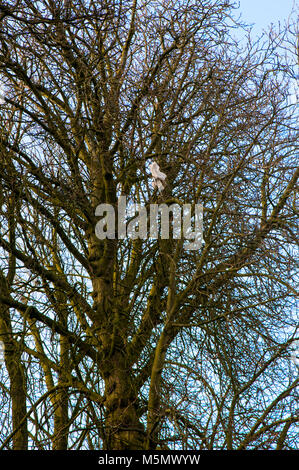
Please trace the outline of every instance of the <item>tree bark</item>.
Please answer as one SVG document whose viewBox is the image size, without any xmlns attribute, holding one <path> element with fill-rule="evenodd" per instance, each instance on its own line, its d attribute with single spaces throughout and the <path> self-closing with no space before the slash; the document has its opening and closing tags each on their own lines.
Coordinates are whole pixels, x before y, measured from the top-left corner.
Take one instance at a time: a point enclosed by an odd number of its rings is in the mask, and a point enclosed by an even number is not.
<svg viewBox="0 0 299 470">
<path fill-rule="evenodd" d="M 12 405 L 12 422 L 13 430 L 18 429 L 16 433 L 13 436 L 13 450 L 27 450 L 28 446 L 28 437 L 27 420 L 24 420 L 20 426 L 20 424 L 26 414 L 26 395 L 27 397 L 26 387 L 25 370 L 21 360 L 21 353 L 22 349 L 17 341 L 13 337 L 9 312 L 9 308 L 0 303 L 0 337 L 4 344 L 5 350 L 4 358 L 6 367 L 9 375 L 10 385 L 10 394 Z M 0 277 L 0 287 L 2 291 L 7 291 L 7 286 L 4 279 Z"/>
</svg>

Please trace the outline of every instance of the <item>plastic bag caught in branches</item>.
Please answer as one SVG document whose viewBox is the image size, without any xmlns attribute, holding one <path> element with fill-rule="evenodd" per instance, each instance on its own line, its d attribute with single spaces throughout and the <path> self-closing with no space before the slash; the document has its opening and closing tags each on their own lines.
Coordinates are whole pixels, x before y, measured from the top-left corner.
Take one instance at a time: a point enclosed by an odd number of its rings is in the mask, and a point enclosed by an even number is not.
<svg viewBox="0 0 299 470">
<path fill-rule="evenodd" d="M 153 179 L 152 184 L 153 188 L 158 188 L 159 192 L 161 192 L 164 188 L 165 187 L 163 183 L 165 180 L 167 176 L 166 174 L 160 171 L 159 165 L 155 162 L 154 162 L 149 165 L 149 168 L 152 174 Z"/>
</svg>

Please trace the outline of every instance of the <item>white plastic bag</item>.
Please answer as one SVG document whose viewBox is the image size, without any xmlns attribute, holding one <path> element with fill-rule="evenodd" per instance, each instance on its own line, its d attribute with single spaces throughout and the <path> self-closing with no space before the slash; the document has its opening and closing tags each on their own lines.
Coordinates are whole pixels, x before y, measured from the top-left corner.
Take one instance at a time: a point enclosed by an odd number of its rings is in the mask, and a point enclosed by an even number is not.
<svg viewBox="0 0 299 470">
<path fill-rule="evenodd" d="M 158 188 L 159 192 L 161 192 L 164 188 L 165 187 L 163 183 L 165 180 L 167 176 L 166 174 L 160 171 L 159 165 L 155 162 L 154 162 L 149 165 L 149 168 L 152 174 L 153 179 L 152 184 L 153 188 Z"/>
</svg>

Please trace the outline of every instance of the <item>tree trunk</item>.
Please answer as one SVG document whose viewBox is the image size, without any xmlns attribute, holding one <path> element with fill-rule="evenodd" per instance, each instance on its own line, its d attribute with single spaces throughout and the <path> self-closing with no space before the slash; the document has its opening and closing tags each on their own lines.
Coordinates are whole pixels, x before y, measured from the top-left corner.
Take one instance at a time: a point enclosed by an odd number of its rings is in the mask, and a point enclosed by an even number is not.
<svg viewBox="0 0 299 470">
<path fill-rule="evenodd" d="M 107 450 L 140 450 L 145 449 L 145 435 L 144 428 L 138 417 L 138 403 L 137 398 L 132 381 L 130 372 L 126 367 L 125 361 L 123 356 L 120 352 L 116 352 L 109 362 L 110 366 L 110 371 L 105 378 L 106 390 L 106 399 L 105 403 L 106 411 L 106 429 L 107 429 L 105 446 Z"/>
<path fill-rule="evenodd" d="M 63 388 L 55 393 L 55 404 L 54 425 L 53 446 L 53 450 L 66 450 L 68 446 L 68 394 L 67 389 Z M 68 354 L 69 350 L 69 345 L 67 339 L 61 336 L 60 341 L 60 360 L 61 370 L 59 374 L 58 385 L 65 383 L 68 379 L 67 375 L 69 362 L 69 358 Z"/>
<path fill-rule="evenodd" d="M 12 416 L 13 432 L 16 430 L 13 436 L 13 450 L 27 450 L 28 446 L 28 439 L 27 420 L 22 421 L 26 413 L 26 384 L 24 367 L 21 361 L 21 349 L 17 341 L 13 339 L 9 314 L 9 309 L 1 304 L 0 309 L 0 337 L 4 344 L 5 350 L 4 358 L 6 367 L 9 375 L 10 385 L 10 395 L 12 403 Z"/>
<path fill-rule="evenodd" d="M 10 393 L 12 401 L 12 412 L 13 432 L 16 428 L 17 430 L 13 437 L 13 450 L 27 450 L 28 446 L 28 441 L 27 420 L 22 421 L 26 413 L 26 384 L 24 370 L 21 360 L 20 354 L 18 350 L 18 346 L 9 341 L 5 346 L 6 351 L 5 356 L 5 362 L 10 378 Z"/>
</svg>

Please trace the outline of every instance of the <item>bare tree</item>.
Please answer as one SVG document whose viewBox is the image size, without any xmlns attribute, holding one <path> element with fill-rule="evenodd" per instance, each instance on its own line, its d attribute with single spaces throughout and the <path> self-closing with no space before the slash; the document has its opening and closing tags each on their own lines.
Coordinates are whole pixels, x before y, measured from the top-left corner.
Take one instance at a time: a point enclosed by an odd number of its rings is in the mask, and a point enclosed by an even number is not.
<svg viewBox="0 0 299 470">
<path fill-rule="evenodd" d="M 295 291 L 296 203 L 298 132 L 292 89 L 296 68 L 296 42 L 292 24 L 283 32 L 271 31 L 268 38 L 254 43 L 250 38 L 238 40 L 231 2 L 224 0 L 127 0 L 17 1 L 1 2 L 0 61 L 3 101 L 1 106 L 0 163 L 1 184 L 0 281 L 0 337 L 5 345 L 5 364 L 1 369 L 1 448 L 28 449 L 293 449 L 297 446 L 295 428 L 298 418 L 295 409 L 296 366 L 289 360 L 296 335 Z M 119 195 L 126 195 L 128 203 L 144 204 L 202 203 L 204 208 L 204 243 L 200 250 L 186 251 L 183 239 L 98 238 L 95 234 L 97 205 L 108 202 L 117 210 Z M 150 185 L 149 163 L 155 161 L 167 176 L 165 188 L 160 193 Z"/>
</svg>

